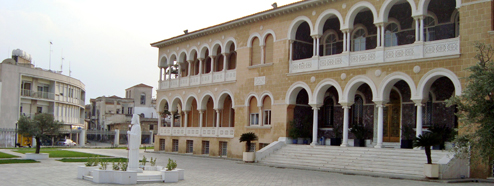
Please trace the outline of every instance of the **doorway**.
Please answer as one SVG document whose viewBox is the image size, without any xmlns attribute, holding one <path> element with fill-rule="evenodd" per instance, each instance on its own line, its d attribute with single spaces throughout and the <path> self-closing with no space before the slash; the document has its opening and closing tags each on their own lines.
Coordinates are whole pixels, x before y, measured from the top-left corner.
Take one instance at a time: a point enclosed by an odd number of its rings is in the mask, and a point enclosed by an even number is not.
<svg viewBox="0 0 494 186">
<path fill-rule="evenodd" d="M 384 112 L 385 114 L 383 120 L 384 118 L 383 127 L 383 141 L 386 142 L 398 142 L 400 141 L 400 137 L 401 115 L 401 98 L 399 93 L 395 90 L 391 90 L 390 95 L 390 99 L 389 103 L 385 105 Z"/>
</svg>

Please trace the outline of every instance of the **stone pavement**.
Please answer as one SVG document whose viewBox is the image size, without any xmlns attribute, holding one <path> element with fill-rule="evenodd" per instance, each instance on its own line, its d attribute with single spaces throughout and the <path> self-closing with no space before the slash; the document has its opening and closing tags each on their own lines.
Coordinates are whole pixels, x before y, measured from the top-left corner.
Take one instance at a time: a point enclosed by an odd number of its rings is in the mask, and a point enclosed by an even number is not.
<svg viewBox="0 0 494 186">
<path fill-rule="evenodd" d="M 393 179 L 377 177 L 354 175 L 316 171 L 293 169 L 287 169 L 264 166 L 256 164 L 247 164 L 234 160 L 164 153 L 146 153 L 142 149 L 140 156 L 145 155 L 148 159 L 151 157 L 158 158 L 157 165 L 163 165 L 171 158 L 177 161 L 179 168 L 185 169 L 185 179 L 177 183 L 143 183 L 137 185 L 144 185 L 148 186 L 159 185 L 242 185 L 256 185 L 260 186 L 269 185 L 333 185 L 350 186 L 354 185 L 373 186 L 413 186 L 452 185 L 447 183 Z M 77 167 L 84 163 L 64 163 L 51 159 L 49 160 L 42 160 L 41 163 L 19 164 L 0 164 L 0 185 L 4 186 L 45 185 L 65 185 L 69 186 L 76 185 L 98 185 L 88 181 L 76 179 Z M 127 151 L 123 149 L 78 149 L 72 148 L 69 150 L 121 157 L 127 157 Z M 453 186 L 482 186 L 493 185 L 487 183 L 457 183 Z M 2 152 L 9 152 L 11 149 L 1 149 Z"/>
</svg>

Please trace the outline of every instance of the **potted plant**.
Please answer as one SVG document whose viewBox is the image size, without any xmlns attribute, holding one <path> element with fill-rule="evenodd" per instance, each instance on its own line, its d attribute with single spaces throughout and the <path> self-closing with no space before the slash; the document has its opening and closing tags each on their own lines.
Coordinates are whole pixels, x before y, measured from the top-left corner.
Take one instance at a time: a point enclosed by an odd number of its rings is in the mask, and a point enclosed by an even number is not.
<svg viewBox="0 0 494 186">
<path fill-rule="evenodd" d="M 350 131 L 351 132 L 355 135 L 354 144 L 355 147 L 365 147 L 365 139 L 367 135 L 368 131 L 363 124 L 359 124 L 357 123 L 355 124 L 354 124 Z"/>
<path fill-rule="evenodd" d="M 401 148 L 409 149 L 413 148 L 414 131 L 412 125 L 407 124 L 403 124 L 405 125 L 402 125 L 402 135 L 401 144 Z"/>
<path fill-rule="evenodd" d="M 444 150 L 445 148 L 445 142 L 450 140 L 455 136 L 455 132 L 452 128 L 447 126 L 443 124 L 444 125 L 434 125 L 430 128 L 428 129 L 433 133 L 435 133 L 439 140 L 439 142 L 435 147 L 434 145 L 433 149 L 438 150 Z"/>
<path fill-rule="evenodd" d="M 162 179 L 167 183 L 173 183 L 178 182 L 179 178 L 179 171 L 178 171 L 174 169 L 178 166 L 177 165 L 176 161 L 173 160 L 169 158 L 168 163 L 166 167 L 166 170 L 162 171 L 164 170 L 160 171 L 162 172 Z"/>
<path fill-rule="evenodd" d="M 292 143 L 295 144 L 297 144 L 298 139 L 300 136 L 300 132 L 296 125 L 296 124 L 295 120 L 291 120 L 293 121 L 290 121 L 290 128 L 288 134 L 288 138 L 289 136 L 292 140 Z"/>
<path fill-rule="evenodd" d="M 333 126 L 333 135 L 330 141 L 331 142 L 331 146 L 339 146 L 341 145 L 342 131 L 341 124 L 336 124 L 336 122 Z"/>
<path fill-rule="evenodd" d="M 251 141 L 254 141 L 258 139 L 258 138 L 255 133 L 251 132 L 246 132 L 248 133 L 243 133 L 240 137 L 239 142 L 246 142 L 246 152 L 243 152 L 243 161 L 246 162 L 254 162 L 255 160 L 255 149 L 252 149 L 251 146 Z"/>
<path fill-rule="evenodd" d="M 413 144 L 414 147 L 424 147 L 427 160 L 427 162 L 424 166 L 424 175 L 429 178 L 437 178 L 439 175 L 439 165 L 437 164 L 432 164 L 431 151 L 431 147 L 438 144 L 439 142 L 439 138 L 436 133 L 427 132 L 414 139 L 414 143 Z"/>
</svg>

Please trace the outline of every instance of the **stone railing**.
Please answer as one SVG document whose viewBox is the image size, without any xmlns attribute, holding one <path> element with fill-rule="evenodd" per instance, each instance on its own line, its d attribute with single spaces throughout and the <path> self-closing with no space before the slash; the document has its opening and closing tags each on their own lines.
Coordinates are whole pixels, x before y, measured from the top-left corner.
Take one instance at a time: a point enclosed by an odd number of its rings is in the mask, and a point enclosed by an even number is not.
<svg viewBox="0 0 494 186">
<path fill-rule="evenodd" d="M 212 137 L 233 138 L 234 136 L 234 127 L 181 127 L 159 127 L 158 131 L 158 135 L 167 136 L 184 136 L 205 137 Z"/>
<path fill-rule="evenodd" d="M 201 85 L 206 85 L 210 84 L 215 83 L 227 82 L 236 81 L 236 70 L 229 70 L 225 71 L 215 72 L 210 73 L 191 76 L 185 77 L 179 77 L 175 79 L 171 79 L 163 80 L 159 82 L 159 90 L 179 88 Z"/>
<path fill-rule="evenodd" d="M 396 62 L 409 61 L 427 59 L 438 57 L 443 57 L 459 55 L 460 53 L 460 38 L 456 38 L 427 42 L 421 42 L 412 44 L 390 47 L 382 47 L 363 51 L 353 52 L 347 52 L 339 54 L 324 56 L 316 56 L 311 58 L 296 60 L 290 62 L 290 73 L 312 72 L 316 70 L 335 69 L 343 67 L 348 67 Z"/>
</svg>

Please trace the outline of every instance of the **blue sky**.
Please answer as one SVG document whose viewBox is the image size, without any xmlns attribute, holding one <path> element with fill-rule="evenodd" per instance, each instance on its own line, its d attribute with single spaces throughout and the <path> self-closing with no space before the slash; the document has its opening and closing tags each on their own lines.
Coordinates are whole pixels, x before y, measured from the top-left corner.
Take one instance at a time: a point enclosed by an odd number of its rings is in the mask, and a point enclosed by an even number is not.
<svg viewBox="0 0 494 186">
<path fill-rule="evenodd" d="M 86 103 L 92 98 L 115 95 L 123 97 L 125 89 L 139 83 L 147 84 L 154 87 L 153 92 L 154 97 L 159 78 L 158 57 L 158 49 L 150 46 L 151 43 L 182 34 L 185 29 L 192 31 L 196 30 L 269 9 L 274 1 L 256 0 L 243 1 L 217 0 L 204 1 L 200 0 L 187 1 L 157 0 L 130 1 L 102 0 L 3 0 L 0 3 L 0 60 L 11 57 L 12 50 L 19 48 L 30 54 L 35 65 L 44 69 L 60 70 L 63 56 L 63 74 L 69 75 L 69 62 L 72 77 L 79 79 L 86 85 Z M 277 1 L 279 6 L 294 2 L 295 0 Z M 50 63 L 50 40 L 53 44 L 51 48 L 51 66 Z M 228 8 L 230 6 L 243 8 Z"/>
</svg>

